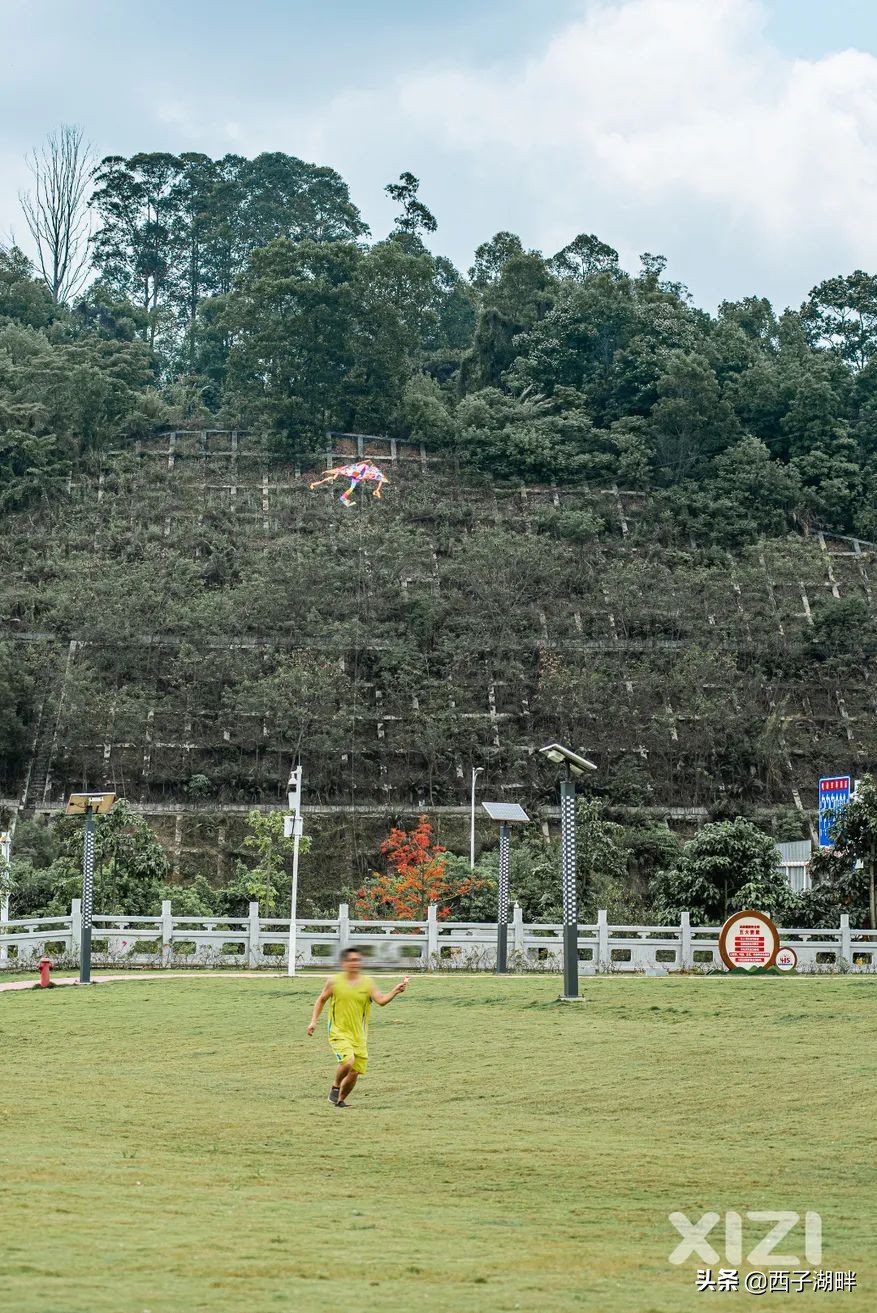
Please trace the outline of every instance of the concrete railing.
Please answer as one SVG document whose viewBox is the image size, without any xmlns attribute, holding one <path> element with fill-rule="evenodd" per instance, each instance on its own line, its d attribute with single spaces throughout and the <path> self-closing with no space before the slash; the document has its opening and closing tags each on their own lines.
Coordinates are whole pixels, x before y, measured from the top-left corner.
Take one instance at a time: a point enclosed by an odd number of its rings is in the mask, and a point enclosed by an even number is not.
<svg viewBox="0 0 877 1313">
<path fill-rule="evenodd" d="M 174 917 L 170 900 L 165 902 L 159 917 L 95 915 L 93 922 L 93 959 L 96 965 L 281 967 L 287 963 L 289 919 L 260 917 L 258 903 L 251 903 L 247 917 Z M 423 921 L 358 921 L 350 918 L 347 905 L 340 905 L 337 917 L 297 920 L 297 967 L 329 970 L 342 947 L 354 942 L 373 965 L 423 970 L 492 969 L 495 963 L 496 924 L 440 921 L 433 906 Z M 600 911 L 594 924 L 579 925 L 580 972 L 651 972 L 722 969 L 718 946 L 719 927 L 691 926 L 687 914 L 674 926 L 609 925 L 606 912 Z M 81 937 L 81 904 L 74 899 L 69 915 L 0 922 L 0 968 L 12 969 L 34 965 L 44 955 L 72 963 L 78 960 Z M 794 947 L 802 971 L 877 970 L 877 931 L 850 928 L 848 916 L 841 916 L 839 927 L 811 929 L 781 928 L 782 943 Z M 560 971 L 563 929 L 560 924 L 528 924 L 516 904 L 509 930 L 509 963 L 511 970 Z"/>
</svg>

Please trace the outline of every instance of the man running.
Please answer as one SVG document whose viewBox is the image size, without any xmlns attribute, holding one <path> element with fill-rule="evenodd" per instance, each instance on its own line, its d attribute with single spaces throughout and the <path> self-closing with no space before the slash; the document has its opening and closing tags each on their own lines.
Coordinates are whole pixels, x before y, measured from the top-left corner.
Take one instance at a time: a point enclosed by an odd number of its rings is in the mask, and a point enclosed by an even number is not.
<svg viewBox="0 0 877 1313">
<path fill-rule="evenodd" d="M 388 994 L 381 994 L 371 978 L 361 973 L 362 958 L 357 948 L 347 947 L 341 954 L 341 971 L 328 979 L 314 1006 L 311 1021 L 307 1028 L 308 1036 L 313 1035 L 324 1004 L 329 1000 L 329 1043 L 339 1063 L 328 1101 L 338 1108 L 348 1108 L 347 1097 L 352 1091 L 359 1076 L 365 1073 L 367 1065 L 367 1037 L 369 1016 L 372 1000 L 383 1008 L 406 989 L 410 979 L 406 977 Z"/>
</svg>

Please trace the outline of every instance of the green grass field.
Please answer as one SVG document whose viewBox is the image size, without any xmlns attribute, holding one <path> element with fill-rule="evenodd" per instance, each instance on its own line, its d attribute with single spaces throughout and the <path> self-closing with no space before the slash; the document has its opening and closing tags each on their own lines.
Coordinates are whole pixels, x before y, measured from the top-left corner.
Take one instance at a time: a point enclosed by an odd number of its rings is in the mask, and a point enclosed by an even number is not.
<svg viewBox="0 0 877 1313">
<path fill-rule="evenodd" d="M 815 1300 L 850 1312 L 877 1308 L 873 1139 L 877 1082 L 874 978 L 593 978 L 582 981 L 585 1003 L 560 1005 L 557 977 L 414 979 L 408 994 L 373 1016 L 369 1071 L 346 1114 L 325 1102 L 332 1066 L 324 1032 L 304 1034 L 318 978 L 144 980 L 0 995 L 2 1170 L 0 1308 L 11 1313 L 234 1313 L 453 1310 L 594 1310 L 600 1313 L 677 1313 L 713 1307 L 797 1308 Z M 850 1294 L 765 1295 L 695 1293 L 695 1262 L 676 1268 L 667 1261 L 676 1240 L 667 1213 L 759 1209 L 819 1210 L 824 1224 L 823 1267 L 858 1271 L 858 1289 Z M 802 1255 L 800 1230 L 780 1247 Z"/>
</svg>

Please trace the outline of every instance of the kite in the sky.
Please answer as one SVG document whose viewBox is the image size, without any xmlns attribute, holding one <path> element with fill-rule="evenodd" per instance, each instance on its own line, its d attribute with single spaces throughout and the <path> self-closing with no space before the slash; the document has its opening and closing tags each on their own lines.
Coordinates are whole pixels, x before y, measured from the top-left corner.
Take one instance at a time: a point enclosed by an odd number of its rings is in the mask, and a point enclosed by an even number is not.
<svg viewBox="0 0 877 1313">
<path fill-rule="evenodd" d="M 352 505 L 351 497 L 361 482 L 372 482 L 376 485 L 373 490 L 374 497 L 380 498 L 383 485 L 389 481 L 379 468 L 369 461 L 361 461 L 354 463 L 330 468 L 324 471 L 323 477 L 310 483 L 309 487 L 313 489 L 324 484 L 334 482 L 338 477 L 350 479 L 350 485 L 341 495 L 339 499 L 342 504 L 348 507 Z"/>
</svg>

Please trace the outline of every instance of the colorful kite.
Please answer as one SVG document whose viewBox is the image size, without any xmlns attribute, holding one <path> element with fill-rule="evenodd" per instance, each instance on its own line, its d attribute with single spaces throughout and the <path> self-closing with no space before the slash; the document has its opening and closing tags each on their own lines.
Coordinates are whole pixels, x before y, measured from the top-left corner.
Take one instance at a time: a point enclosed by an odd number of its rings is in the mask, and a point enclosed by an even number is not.
<svg viewBox="0 0 877 1313">
<path fill-rule="evenodd" d="M 383 485 L 389 482 L 379 468 L 369 461 L 360 461 L 355 463 L 326 469 L 322 478 L 310 483 L 309 487 L 313 489 L 324 484 L 334 482 L 338 477 L 350 479 L 350 485 L 341 495 L 339 499 L 342 504 L 348 507 L 352 505 L 351 497 L 361 482 L 374 482 L 373 497 L 380 498 Z"/>
</svg>

